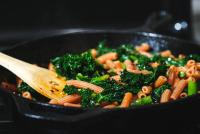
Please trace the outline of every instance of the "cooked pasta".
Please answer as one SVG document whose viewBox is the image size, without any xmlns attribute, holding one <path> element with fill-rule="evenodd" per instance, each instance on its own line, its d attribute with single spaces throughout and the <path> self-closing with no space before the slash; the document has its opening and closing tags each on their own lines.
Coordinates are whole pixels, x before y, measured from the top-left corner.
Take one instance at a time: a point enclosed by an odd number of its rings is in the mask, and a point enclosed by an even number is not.
<svg viewBox="0 0 200 134">
<path fill-rule="evenodd" d="M 114 108 L 123 108 L 134 107 L 153 104 L 164 103 L 194 95 L 199 93 L 197 84 L 200 77 L 200 55 L 192 54 L 188 55 L 180 54 L 178 56 L 174 55 L 171 50 L 166 50 L 159 52 L 155 52 L 148 43 L 143 43 L 135 47 L 130 44 L 124 44 L 116 48 L 110 48 L 106 46 L 106 41 L 101 41 L 98 46 L 80 54 L 70 54 L 68 53 L 62 56 L 52 58 L 47 68 L 52 71 L 56 72 L 58 74 L 58 78 L 65 80 L 66 84 L 61 93 L 65 97 L 48 100 L 49 104 L 56 105 L 61 105 L 66 107 L 83 108 L 92 108 L 97 107 L 109 109 Z M 20 79 L 17 79 L 16 85 L 5 82 L 1 83 L 1 87 L 14 90 L 20 94 L 25 98 L 35 100 L 40 100 L 39 97 L 44 97 L 38 93 Z M 56 91 L 56 85 L 52 87 L 52 91 Z"/>
<path fill-rule="evenodd" d="M 81 107 L 81 105 L 79 104 L 75 104 L 66 102 L 65 101 L 64 106 L 73 107 Z"/>
<path fill-rule="evenodd" d="M 32 100 L 32 96 L 31 96 L 30 92 L 27 91 L 22 93 L 22 97 L 24 97 L 24 98 Z"/>
<path fill-rule="evenodd" d="M 179 97 L 182 98 L 186 98 L 188 96 L 187 93 L 183 92 L 182 92 Z"/>
<path fill-rule="evenodd" d="M 167 78 L 164 76 L 159 76 L 157 80 L 155 81 L 154 85 L 156 88 L 161 86 L 165 83 L 167 82 Z"/>
<path fill-rule="evenodd" d="M 131 103 L 133 98 L 133 94 L 129 92 L 128 92 L 126 93 L 125 93 L 124 97 L 120 106 L 120 107 L 124 108 L 129 107 Z"/>
<path fill-rule="evenodd" d="M 162 94 L 161 96 L 160 103 L 164 103 L 169 101 L 170 99 L 171 94 L 171 90 L 170 89 L 166 89 Z"/>
<path fill-rule="evenodd" d="M 151 93 L 152 89 L 152 87 L 150 86 L 143 86 L 142 88 L 142 92 L 148 95 L 149 94 Z"/>
<path fill-rule="evenodd" d="M 146 94 L 144 92 L 140 91 L 137 93 L 137 95 L 139 99 L 142 98 L 146 97 Z"/>
<path fill-rule="evenodd" d="M 97 61 L 101 64 L 105 63 L 107 60 L 116 60 L 117 58 L 117 53 L 111 52 L 109 53 L 107 53 L 97 58 Z"/>
<path fill-rule="evenodd" d="M 177 84 L 177 85 L 173 91 L 171 96 L 170 97 L 171 99 L 176 100 L 180 95 L 183 91 L 187 84 L 186 80 L 180 80 Z"/>
</svg>

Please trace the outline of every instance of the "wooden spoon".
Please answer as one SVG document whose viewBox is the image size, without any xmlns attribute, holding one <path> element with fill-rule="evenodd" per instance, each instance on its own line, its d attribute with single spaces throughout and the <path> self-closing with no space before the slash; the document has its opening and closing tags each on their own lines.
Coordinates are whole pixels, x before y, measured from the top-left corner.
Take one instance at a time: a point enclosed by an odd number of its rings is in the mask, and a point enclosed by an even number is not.
<svg viewBox="0 0 200 134">
<path fill-rule="evenodd" d="M 0 65 L 7 69 L 13 73 L 20 78 L 31 87 L 39 93 L 49 98 L 50 99 L 55 99 L 57 100 L 63 97 L 64 97 L 63 89 L 66 84 L 66 81 L 57 77 L 59 76 L 54 72 L 47 69 L 30 64 L 15 58 L 9 56 L 0 52 Z"/>
</svg>

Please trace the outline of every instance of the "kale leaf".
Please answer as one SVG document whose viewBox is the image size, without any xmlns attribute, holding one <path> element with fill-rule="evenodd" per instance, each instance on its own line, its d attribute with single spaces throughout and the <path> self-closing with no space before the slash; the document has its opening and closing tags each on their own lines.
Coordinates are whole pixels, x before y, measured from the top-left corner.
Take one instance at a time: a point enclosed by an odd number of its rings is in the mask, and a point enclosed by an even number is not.
<svg viewBox="0 0 200 134">
<path fill-rule="evenodd" d="M 72 86 L 70 86 L 66 85 L 63 90 L 66 94 L 70 95 L 73 94 L 77 94 L 78 93 L 78 89 L 76 87 Z"/>
<path fill-rule="evenodd" d="M 37 92 L 27 84 L 24 82 L 22 82 L 18 87 L 18 92 L 22 93 L 27 91 L 31 93 L 32 94 L 36 94 Z"/>
<path fill-rule="evenodd" d="M 128 59 L 129 59 L 130 55 L 133 55 L 135 52 L 136 54 L 136 52 L 133 45 L 129 44 L 122 44 L 124 45 L 120 45 L 116 50 L 117 53 L 120 61 L 122 61 L 122 62 Z"/>
<path fill-rule="evenodd" d="M 130 56 L 130 59 L 137 63 L 137 66 L 139 70 L 149 70 L 150 71 L 154 69 L 149 65 L 151 61 L 151 59 L 146 56 L 136 53 L 136 54 Z"/>
<path fill-rule="evenodd" d="M 98 64 L 92 57 L 90 52 L 84 52 L 86 53 L 78 54 L 65 54 L 65 55 L 60 57 L 56 57 L 56 58 L 51 60 L 51 62 L 54 66 L 56 70 L 56 71 L 59 75 L 64 76 L 68 78 L 72 79 L 76 78 L 77 74 L 80 73 L 85 76 L 91 76 L 97 71 L 95 70 L 100 70 L 100 74 L 101 73 L 103 72 L 103 68 L 99 65 Z"/>
</svg>

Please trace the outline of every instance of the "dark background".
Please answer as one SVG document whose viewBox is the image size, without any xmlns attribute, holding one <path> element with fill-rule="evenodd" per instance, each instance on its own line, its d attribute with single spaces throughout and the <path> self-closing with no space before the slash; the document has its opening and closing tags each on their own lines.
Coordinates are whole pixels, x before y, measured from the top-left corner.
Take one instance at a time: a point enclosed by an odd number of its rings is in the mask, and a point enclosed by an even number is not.
<svg viewBox="0 0 200 134">
<path fill-rule="evenodd" d="M 165 11 L 169 13 L 173 16 L 173 20 L 170 25 L 157 32 L 186 39 L 192 39 L 192 32 L 191 13 L 190 0 L 155 0 L 151 1 L 147 0 L 137 0 L 139 1 L 127 0 L 120 1 L 114 0 L 86 0 L 82 1 L 76 0 L 72 0 L 48 1 L 49 0 L 36 1 L 30 0 L 25 2 L 16 1 L 8 2 L 0 2 L 0 40 L 4 41 L 8 41 L 14 43 L 17 41 L 28 40 L 34 38 L 46 36 L 49 34 L 52 35 L 56 32 L 59 33 L 59 29 L 60 30 L 71 28 L 100 28 L 119 29 L 126 28 L 131 29 L 140 26 L 144 24 L 148 16 L 153 12 Z M 184 21 L 188 24 L 187 28 L 179 31 L 175 31 L 173 27 L 176 22 L 181 22 L 179 21 Z M 0 45 L 6 45 L 9 43 L 5 43 L 0 43 Z"/>
</svg>

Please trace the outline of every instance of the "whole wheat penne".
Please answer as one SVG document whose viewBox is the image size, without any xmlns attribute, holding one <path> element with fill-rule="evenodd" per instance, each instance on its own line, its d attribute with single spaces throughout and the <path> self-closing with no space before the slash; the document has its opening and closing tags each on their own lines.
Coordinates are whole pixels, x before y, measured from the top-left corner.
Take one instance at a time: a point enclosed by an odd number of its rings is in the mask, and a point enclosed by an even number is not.
<svg viewBox="0 0 200 134">
<path fill-rule="evenodd" d="M 177 67 L 177 71 L 180 72 L 186 72 L 187 70 L 187 68 L 183 67 Z"/>
<path fill-rule="evenodd" d="M 133 94 L 129 92 L 128 92 L 126 93 L 125 93 L 124 97 L 120 105 L 121 108 L 125 108 L 129 107 L 131 103 L 133 98 Z"/>
<path fill-rule="evenodd" d="M 179 54 L 178 57 L 180 59 L 187 57 L 183 54 Z"/>
<path fill-rule="evenodd" d="M 177 68 L 174 66 L 170 66 L 169 70 L 168 71 L 168 83 L 171 85 L 173 85 L 177 76 L 178 72 L 177 74 Z"/>
<path fill-rule="evenodd" d="M 155 81 L 154 86 L 156 88 L 161 86 L 165 83 L 167 82 L 167 78 L 164 76 L 159 76 L 157 80 Z"/>
<path fill-rule="evenodd" d="M 170 57 L 172 54 L 170 50 L 166 50 L 164 51 L 163 51 L 160 53 L 162 57 Z"/>
<path fill-rule="evenodd" d="M 187 93 L 183 92 L 182 92 L 179 97 L 182 98 L 186 98 L 188 96 Z"/>
<path fill-rule="evenodd" d="M 142 74 L 147 75 L 153 73 L 147 70 L 129 70 L 129 72 L 137 74 Z"/>
<path fill-rule="evenodd" d="M 177 84 L 177 85 L 173 91 L 171 97 L 170 95 L 170 99 L 175 100 L 179 97 L 182 92 L 187 85 L 187 81 L 185 80 L 180 80 Z"/>
<path fill-rule="evenodd" d="M 91 54 L 93 58 L 96 58 L 97 54 L 97 50 L 95 49 L 91 49 Z"/>
<path fill-rule="evenodd" d="M 189 77 L 186 79 L 187 83 L 190 81 L 196 82 L 195 81 L 197 80 L 193 77 Z"/>
<path fill-rule="evenodd" d="M 31 96 L 30 92 L 27 91 L 22 93 L 22 97 L 24 97 L 24 98 L 32 100 L 32 96 Z"/>
<path fill-rule="evenodd" d="M 108 68 L 108 69 L 112 69 L 115 68 L 115 65 L 113 61 L 109 60 L 108 59 L 105 63 Z"/>
<path fill-rule="evenodd" d="M 103 64 L 103 68 L 107 70 L 110 69 L 107 64 Z"/>
<path fill-rule="evenodd" d="M 171 90 L 170 89 L 166 89 L 162 94 L 161 96 L 160 103 L 164 103 L 169 101 L 171 94 Z"/>
<path fill-rule="evenodd" d="M 55 99 L 51 99 L 49 102 L 49 104 L 58 104 L 58 101 Z"/>
<path fill-rule="evenodd" d="M 172 89 L 175 89 L 177 85 L 180 80 L 178 77 L 176 78 L 175 79 L 175 80 L 172 86 Z"/>
<path fill-rule="evenodd" d="M 196 65 L 197 69 L 200 70 L 200 64 L 199 61 Z"/>
<path fill-rule="evenodd" d="M 74 80 L 67 80 L 66 84 L 69 86 L 72 85 L 78 88 L 83 88 L 93 90 L 95 93 L 99 93 L 103 91 L 103 88 L 98 86 L 84 81 Z"/>
<path fill-rule="evenodd" d="M 129 60 L 125 60 L 124 63 L 126 67 L 127 72 L 128 71 L 131 70 L 135 70 L 136 68 L 136 66 Z"/>
<path fill-rule="evenodd" d="M 112 70 L 118 75 L 120 75 L 123 70 L 124 69 L 117 68 Z"/>
<path fill-rule="evenodd" d="M 115 61 L 113 62 L 115 66 L 113 67 L 117 69 L 122 69 L 123 68 L 121 62 L 119 61 Z"/>
<path fill-rule="evenodd" d="M 195 60 L 188 60 L 186 66 L 186 67 L 190 68 L 191 66 L 195 66 L 196 63 Z"/>
<path fill-rule="evenodd" d="M 57 101 L 58 104 L 62 105 L 67 102 L 69 103 L 73 103 L 78 102 L 82 99 L 81 98 L 80 96 L 76 94 L 71 94 L 73 95 L 66 95 L 62 98 L 61 98 L 58 100 Z"/>
<path fill-rule="evenodd" d="M 159 66 L 160 64 L 157 62 L 152 62 L 154 63 L 150 63 L 151 67 L 155 68 Z"/>
<path fill-rule="evenodd" d="M 112 104 L 110 104 L 103 107 L 103 108 L 107 109 L 111 109 L 116 107 L 116 105 Z"/>
<path fill-rule="evenodd" d="M 196 66 L 192 66 L 188 69 L 187 69 L 186 73 L 187 77 L 189 77 L 193 76 L 196 71 L 197 71 L 197 67 Z"/>
<path fill-rule="evenodd" d="M 140 46 L 136 46 L 136 50 L 139 51 L 145 51 L 145 52 L 150 50 L 150 45 L 146 43 L 142 43 Z"/>
<path fill-rule="evenodd" d="M 82 106 L 79 104 L 77 104 L 66 102 L 62 105 L 69 107 L 74 107 L 78 108 Z"/>
<path fill-rule="evenodd" d="M 200 71 L 195 71 L 193 75 L 192 76 L 196 79 L 200 79 Z"/>
<path fill-rule="evenodd" d="M 121 80 L 120 75 L 114 75 L 116 76 L 112 76 L 111 79 L 115 80 L 116 82 L 120 82 L 120 78 Z"/>
<path fill-rule="evenodd" d="M 116 60 L 117 58 L 117 53 L 113 52 L 109 52 L 111 53 L 107 53 L 98 57 L 97 60 L 100 64 L 104 64 L 107 60 Z"/>
<path fill-rule="evenodd" d="M 140 91 L 137 93 L 137 96 L 139 99 L 147 96 L 146 95 L 144 92 Z"/>
<path fill-rule="evenodd" d="M 150 86 L 143 86 L 142 88 L 142 92 L 146 94 L 147 95 L 151 93 L 152 89 L 152 87 Z"/>
</svg>

